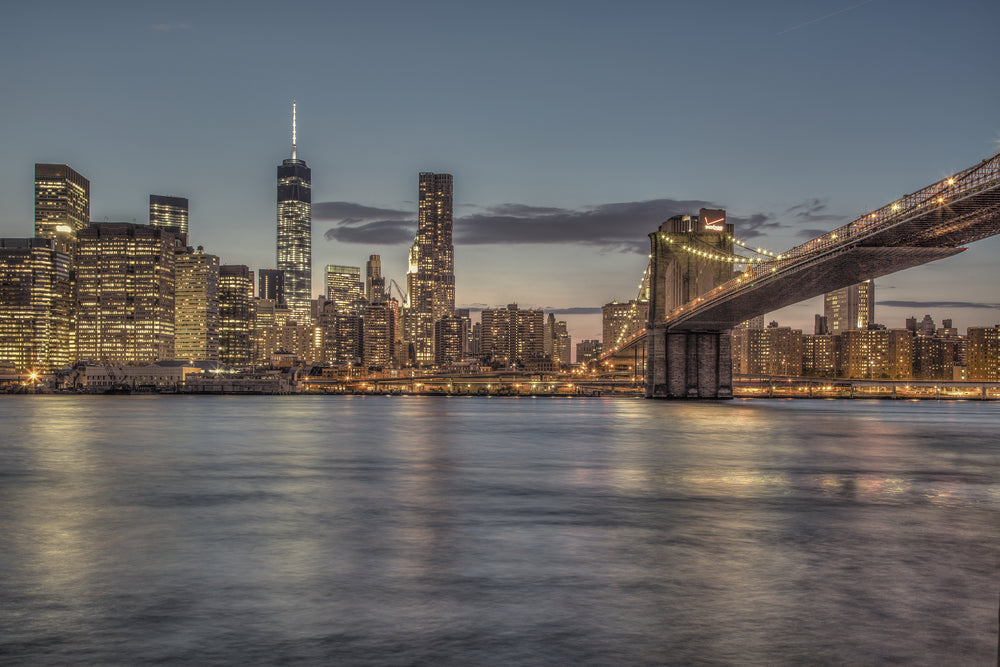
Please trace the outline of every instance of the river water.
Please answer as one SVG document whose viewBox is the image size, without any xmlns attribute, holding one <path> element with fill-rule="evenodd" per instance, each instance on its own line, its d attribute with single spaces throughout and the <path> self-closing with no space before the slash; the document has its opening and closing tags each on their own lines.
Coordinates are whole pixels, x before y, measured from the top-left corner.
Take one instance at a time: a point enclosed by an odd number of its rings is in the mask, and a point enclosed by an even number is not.
<svg viewBox="0 0 1000 667">
<path fill-rule="evenodd" d="M 11 396 L 0 398 L 0 659 L 10 664 L 386 664 L 390 665 L 633 664 L 996 664 L 1000 566 L 1000 402 L 791 401 L 663 402 L 628 399 L 443 398 L 439 397 Z"/>
</svg>

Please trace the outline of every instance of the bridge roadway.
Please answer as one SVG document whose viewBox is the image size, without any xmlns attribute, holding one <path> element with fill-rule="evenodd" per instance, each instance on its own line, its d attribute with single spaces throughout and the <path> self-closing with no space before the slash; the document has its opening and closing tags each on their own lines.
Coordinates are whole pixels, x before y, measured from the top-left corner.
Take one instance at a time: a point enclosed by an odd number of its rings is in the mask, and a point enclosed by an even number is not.
<svg viewBox="0 0 1000 667">
<path fill-rule="evenodd" d="M 733 395 L 730 330 L 740 322 L 824 293 L 963 252 L 966 244 L 1000 233 L 1000 153 L 981 163 L 892 202 L 841 227 L 766 261 L 750 262 L 743 273 L 668 313 L 656 312 L 658 300 L 661 249 L 675 241 L 664 230 L 650 234 L 652 248 L 650 309 L 646 337 L 646 384 L 647 398 L 729 398 Z M 621 348 L 604 354 L 601 361 L 621 359 Z M 626 342 L 631 346 L 642 345 L 641 335 Z"/>
<path fill-rule="evenodd" d="M 775 260 L 750 265 L 744 273 L 679 308 L 663 315 L 661 322 L 671 331 L 725 330 L 751 318 L 844 287 L 957 254 L 965 250 L 964 245 L 1000 233 L 1000 153 L 975 166 L 891 203 L 850 223 L 779 255 Z"/>
</svg>

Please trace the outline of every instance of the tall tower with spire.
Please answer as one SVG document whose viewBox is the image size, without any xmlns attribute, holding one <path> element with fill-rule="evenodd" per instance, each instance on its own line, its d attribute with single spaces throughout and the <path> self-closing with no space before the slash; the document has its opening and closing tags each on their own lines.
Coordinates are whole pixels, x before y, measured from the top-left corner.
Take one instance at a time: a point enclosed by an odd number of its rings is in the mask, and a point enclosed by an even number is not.
<svg viewBox="0 0 1000 667">
<path fill-rule="evenodd" d="M 277 167 L 277 268 L 284 272 L 284 288 L 285 300 L 296 321 L 301 324 L 308 324 L 310 320 L 311 284 L 312 271 L 311 256 L 311 171 L 303 160 L 297 158 L 296 117 L 296 103 L 293 99 L 292 112 L 292 138 L 291 157 Z"/>
</svg>

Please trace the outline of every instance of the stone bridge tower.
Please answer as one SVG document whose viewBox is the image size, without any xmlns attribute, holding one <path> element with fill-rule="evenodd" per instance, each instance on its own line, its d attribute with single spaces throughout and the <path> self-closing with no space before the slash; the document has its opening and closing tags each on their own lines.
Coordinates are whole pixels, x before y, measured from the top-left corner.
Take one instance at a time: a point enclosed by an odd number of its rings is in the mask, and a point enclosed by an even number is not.
<svg viewBox="0 0 1000 667">
<path fill-rule="evenodd" d="M 712 259 L 711 255 L 731 257 L 733 253 L 733 225 L 727 223 L 725 211 L 701 209 L 698 216 L 683 215 L 672 217 L 651 234 L 650 299 L 647 333 L 646 398 L 732 398 L 731 331 L 671 331 L 662 319 L 674 309 L 691 301 L 734 277 L 731 262 Z"/>
</svg>

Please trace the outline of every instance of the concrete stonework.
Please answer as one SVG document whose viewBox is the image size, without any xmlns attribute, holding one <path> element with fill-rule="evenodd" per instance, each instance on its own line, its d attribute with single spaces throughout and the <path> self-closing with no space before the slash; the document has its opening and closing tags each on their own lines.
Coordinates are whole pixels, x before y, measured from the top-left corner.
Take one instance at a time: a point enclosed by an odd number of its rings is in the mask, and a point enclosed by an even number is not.
<svg viewBox="0 0 1000 667">
<path fill-rule="evenodd" d="M 733 397 L 732 386 L 731 332 L 669 332 L 664 326 L 657 326 L 647 332 L 647 340 L 650 347 L 646 391 L 647 398 L 673 399 L 728 399 Z"/>
<path fill-rule="evenodd" d="M 719 255 L 732 254 L 732 225 L 724 225 L 723 233 L 704 231 L 698 216 L 677 216 L 662 224 L 658 231 L 651 234 L 651 266 L 649 312 L 647 327 L 646 397 L 665 399 L 732 399 L 732 352 L 731 330 L 671 331 L 663 321 L 664 317 L 674 309 L 689 302 L 732 278 L 732 265 L 706 259 L 696 254 L 683 251 L 682 245 L 714 248 Z"/>
</svg>

